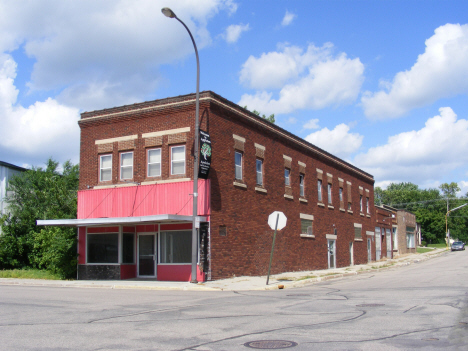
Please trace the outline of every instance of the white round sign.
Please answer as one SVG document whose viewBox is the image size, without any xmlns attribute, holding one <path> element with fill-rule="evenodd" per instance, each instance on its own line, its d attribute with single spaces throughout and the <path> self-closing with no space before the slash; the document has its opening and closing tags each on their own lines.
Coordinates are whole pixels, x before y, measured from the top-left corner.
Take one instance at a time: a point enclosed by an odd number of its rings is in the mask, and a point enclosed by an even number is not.
<svg viewBox="0 0 468 351">
<path fill-rule="evenodd" d="M 278 218 L 278 221 L 277 230 L 281 230 L 282 229 L 286 226 L 287 220 L 287 219 L 283 212 L 278 211 L 274 211 L 274 212 L 270 214 L 268 219 L 268 223 L 271 229 L 275 230 L 276 222 Z M 279 219 L 278 217 L 279 214 Z"/>
</svg>

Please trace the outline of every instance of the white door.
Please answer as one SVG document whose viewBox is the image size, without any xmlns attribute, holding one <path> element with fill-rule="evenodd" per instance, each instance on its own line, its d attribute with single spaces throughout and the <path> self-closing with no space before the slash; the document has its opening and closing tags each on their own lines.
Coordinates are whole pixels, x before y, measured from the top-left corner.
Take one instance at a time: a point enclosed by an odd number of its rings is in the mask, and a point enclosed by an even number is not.
<svg viewBox="0 0 468 351">
<path fill-rule="evenodd" d="M 390 259 L 392 258 L 392 252 L 391 241 L 392 243 L 391 233 L 390 229 L 386 229 L 386 238 L 387 254 L 387 258 Z"/>
<path fill-rule="evenodd" d="M 380 228 L 376 228 L 375 235 L 376 256 L 376 261 L 379 261 L 381 257 L 381 235 Z"/>
<path fill-rule="evenodd" d="M 329 238 L 328 243 L 328 257 L 329 269 L 334 269 L 336 266 L 336 245 L 335 240 L 330 240 Z"/>
<path fill-rule="evenodd" d="M 367 240 L 367 248 L 368 258 L 368 262 L 371 262 L 372 258 L 371 251 L 371 240 L 369 237 Z"/>
<path fill-rule="evenodd" d="M 153 278 L 156 277 L 156 234 L 140 234 L 138 237 L 138 277 L 149 277 Z"/>
</svg>

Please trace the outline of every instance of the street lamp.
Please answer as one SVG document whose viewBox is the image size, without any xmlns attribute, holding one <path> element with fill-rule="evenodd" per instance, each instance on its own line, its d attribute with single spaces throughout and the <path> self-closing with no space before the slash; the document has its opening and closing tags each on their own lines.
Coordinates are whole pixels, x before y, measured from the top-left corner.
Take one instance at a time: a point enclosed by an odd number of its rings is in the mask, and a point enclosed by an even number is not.
<svg viewBox="0 0 468 351">
<path fill-rule="evenodd" d="M 448 211 L 446 214 L 445 218 L 446 224 L 446 231 L 447 249 L 449 245 L 449 239 L 450 241 L 448 230 L 448 223 L 447 218 L 450 212 L 452 212 L 461 208 L 468 205 L 468 203 L 465 204 Z"/>
<path fill-rule="evenodd" d="M 199 85 L 200 69 L 198 51 L 195 41 L 189 29 L 182 20 L 181 21 L 170 8 L 165 7 L 160 11 L 167 17 L 176 19 L 184 26 L 191 38 L 195 51 L 197 66 L 196 95 L 196 107 L 195 126 L 194 161 L 193 191 L 192 240 L 192 251 L 191 274 L 191 283 L 197 283 L 197 272 L 198 248 L 198 239 L 196 226 L 198 195 L 198 166 L 199 150 L 198 152 L 199 144 Z"/>
</svg>

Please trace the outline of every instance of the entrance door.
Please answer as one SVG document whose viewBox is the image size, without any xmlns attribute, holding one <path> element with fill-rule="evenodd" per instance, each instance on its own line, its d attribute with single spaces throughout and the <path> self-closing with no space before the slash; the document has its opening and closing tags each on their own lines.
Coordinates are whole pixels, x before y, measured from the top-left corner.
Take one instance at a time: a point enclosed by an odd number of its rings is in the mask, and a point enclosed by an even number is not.
<svg viewBox="0 0 468 351">
<path fill-rule="evenodd" d="M 391 233 L 390 229 L 386 229 L 386 238 L 387 254 L 387 258 L 390 259 L 392 258 L 392 252 L 391 241 L 392 243 Z"/>
<path fill-rule="evenodd" d="M 138 257 L 139 257 L 138 264 L 138 276 L 143 277 L 155 277 L 156 275 L 156 238 L 156 234 L 140 234 L 138 238 L 139 238 L 138 252 L 139 252 Z"/>
<path fill-rule="evenodd" d="M 371 262 L 372 258 L 371 251 L 371 240 L 369 237 L 367 240 L 367 250 L 368 258 L 368 262 Z"/>
<path fill-rule="evenodd" d="M 328 243 L 328 257 L 329 267 L 330 269 L 334 269 L 336 265 L 336 247 L 335 240 L 330 240 L 329 238 Z"/>
<path fill-rule="evenodd" d="M 379 261 L 381 257 L 381 235 L 380 231 L 376 231 L 375 236 L 376 254 L 376 261 Z"/>
</svg>

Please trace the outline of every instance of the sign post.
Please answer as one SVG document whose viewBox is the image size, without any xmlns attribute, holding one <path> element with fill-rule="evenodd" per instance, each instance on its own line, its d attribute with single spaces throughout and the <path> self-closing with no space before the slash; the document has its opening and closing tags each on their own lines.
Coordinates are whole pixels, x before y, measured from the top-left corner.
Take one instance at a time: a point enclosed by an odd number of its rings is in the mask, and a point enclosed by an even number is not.
<svg viewBox="0 0 468 351">
<path fill-rule="evenodd" d="M 269 215 L 268 223 L 271 229 L 274 229 L 274 233 L 272 247 L 270 257 L 268 272 L 266 283 L 266 285 L 268 285 L 271 268 L 274 249 L 275 242 L 277 231 L 283 229 L 286 225 L 287 219 L 283 212 L 277 211 L 275 211 Z"/>
</svg>

